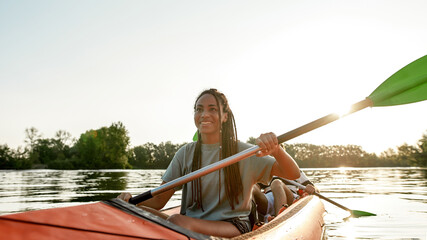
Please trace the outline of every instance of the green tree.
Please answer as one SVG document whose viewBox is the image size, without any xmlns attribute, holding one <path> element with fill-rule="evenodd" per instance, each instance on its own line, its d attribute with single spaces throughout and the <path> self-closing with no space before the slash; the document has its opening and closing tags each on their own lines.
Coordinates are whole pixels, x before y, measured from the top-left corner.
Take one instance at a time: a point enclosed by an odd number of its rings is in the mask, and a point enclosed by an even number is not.
<svg viewBox="0 0 427 240">
<path fill-rule="evenodd" d="M 25 136 L 26 134 L 25 143 L 27 144 L 25 149 L 25 153 L 27 156 L 30 162 L 31 162 L 34 164 L 40 164 L 38 152 L 33 151 L 33 150 L 35 147 L 37 142 L 41 137 L 42 136 L 39 132 L 35 127 L 33 127 L 25 129 Z"/>
<path fill-rule="evenodd" d="M 32 148 L 35 144 L 37 140 L 41 138 L 42 135 L 39 132 L 35 127 L 33 127 L 25 129 L 25 134 L 26 136 L 25 141 L 30 148 Z"/>
<path fill-rule="evenodd" d="M 256 138 L 255 137 L 251 137 L 245 142 L 255 145 L 256 143 Z"/>
<path fill-rule="evenodd" d="M 32 159 L 36 162 L 42 164 L 47 164 L 51 161 L 52 161 L 56 159 L 58 154 L 55 148 L 54 143 L 51 139 L 38 139 L 34 145 L 33 146 L 31 152 Z"/>
<path fill-rule="evenodd" d="M 149 169 L 166 169 L 176 153 L 180 147 L 181 147 L 185 144 L 174 144 L 169 141 L 167 142 L 162 142 L 158 145 L 151 143 L 147 143 L 143 145 L 135 147 L 132 150 L 134 155 L 134 159 L 129 162 L 134 168 Z"/>
<path fill-rule="evenodd" d="M 71 158 L 71 147 L 67 144 L 72 135 L 65 131 L 59 130 L 55 135 L 56 138 L 41 138 L 41 134 L 38 133 L 38 130 L 33 127 L 26 130 L 26 139 L 27 147 L 26 149 L 29 161 L 37 165 L 35 167 L 42 167 L 57 168 L 59 162 Z M 53 166 L 51 162 L 55 162 Z"/>
<path fill-rule="evenodd" d="M 6 145 L 0 145 L 0 169 L 14 169 L 15 167 L 15 160 L 12 155 L 12 150 Z"/>
<path fill-rule="evenodd" d="M 154 160 L 154 167 L 157 169 L 166 169 L 177 151 L 182 145 L 178 144 L 173 144 L 169 141 L 164 143 L 163 142 L 156 146 L 153 154 Z"/>
<path fill-rule="evenodd" d="M 417 161 L 416 157 L 418 154 L 419 153 L 416 147 L 408 145 L 406 143 L 398 147 L 398 153 L 397 160 L 398 166 L 417 166 Z"/>
<path fill-rule="evenodd" d="M 24 152 L 20 151 L 20 149 L 19 148 L 16 152 L 12 149 L 11 149 L 6 145 L 0 145 L 0 169 L 29 169 L 32 167 L 32 163 L 29 159 L 24 157 Z"/>
<path fill-rule="evenodd" d="M 154 159 L 153 154 L 155 150 L 155 144 L 149 142 L 143 145 L 135 147 L 132 150 L 134 155 L 133 159 L 129 161 L 133 168 L 145 169 L 149 169 L 153 168 L 154 163 Z"/>
<path fill-rule="evenodd" d="M 105 157 L 104 159 L 106 164 L 106 168 L 129 168 L 128 161 L 128 153 L 127 153 L 130 141 L 128 134 L 128 132 L 125 127 L 121 122 L 117 122 L 119 123 L 114 123 L 106 130 L 105 135 Z"/>
<path fill-rule="evenodd" d="M 426 167 L 427 167 L 427 132 L 425 133 L 424 133 L 422 137 L 418 142 L 418 148 L 419 150 L 417 154 L 416 153 L 416 158 L 417 166 Z"/>
<path fill-rule="evenodd" d="M 75 149 L 77 153 L 78 163 L 78 168 L 101 169 L 112 169 L 114 168 L 121 169 L 130 167 L 128 163 L 128 148 L 130 140 L 127 131 L 122 123 L 118 122 L 119 123 L 114 123 L 109 127 L 103 127 L 97 130 L 90 130 L 81 135 L 75 146 Z"/>
<path fill-rule="evenodd" d="M 70 133 L 63 130 L 60 130 L 55 133 L 55 137 L 52 141 L 57 152 L 58 154 L 56 158 L 60 160 L 72 158 L 71 145 L 76 141 L 72 138 Z"/>
<path fill-rule="evenodd" d="M 355 167 L 368 166 L 374 162 L 377 158 L 375 154 L 370 154 L 364 151 L 360 146 L 354 145 L 346 145 L 348 146 L 338 145 L 329 146 L 321 145 L 316 145 L 304 143 L 299 143 L 297 144 L 283 144 L 284 148 L 295 160 L 300 167 L 341 167 L 339 166 Z M 366 162 L 365 159 L 369 159 Z"/>
</svg>

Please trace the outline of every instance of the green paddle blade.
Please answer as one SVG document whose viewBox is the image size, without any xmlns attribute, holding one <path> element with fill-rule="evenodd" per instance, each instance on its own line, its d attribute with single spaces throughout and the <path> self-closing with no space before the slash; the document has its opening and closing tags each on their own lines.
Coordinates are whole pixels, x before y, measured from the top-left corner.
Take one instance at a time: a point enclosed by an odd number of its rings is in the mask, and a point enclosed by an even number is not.
<svg viewBox="0 0 427 240">
<path fill-rule="evenodd" d="M 391 76 L 372 92 L 369 96 L 373 103 L 373 106 L 391 106 L 412 103 L 427 100 L 427 55 L 420 58 L 409 64 Z"/>
<path fill-rule="evenodd" d="M 355 210 L 351 210 L 351 213 L 352 217 L 357 217 L 372 216 L 376 216 L 376 214 L 363 211 Z"/>
</svg>

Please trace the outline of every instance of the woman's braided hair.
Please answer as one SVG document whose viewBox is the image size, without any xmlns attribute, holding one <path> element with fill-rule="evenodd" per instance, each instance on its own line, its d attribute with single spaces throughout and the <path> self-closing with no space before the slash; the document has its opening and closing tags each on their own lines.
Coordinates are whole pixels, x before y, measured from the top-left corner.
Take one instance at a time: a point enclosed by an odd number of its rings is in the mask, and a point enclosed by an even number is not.
<svg viewBox="0 0 427 240">
<path fill-rule="evenodd" d="M 196 103 L 204 94 L 210 94 L 215 97 L 218 107 L 221 104 L 223 112 L 228 114 L 227 120 L 221 124 L 220 133 L 220 153 L 219 160 L 221 160 L 237 153 L 238 151 L 236 126 L 234 116 L 229 106 L 228 101 L 224 94 L 215 89 L 211 88 L 202 92 L 197 98 L 195 103 L 194 110 L 196 110 Z M 224 182 L 225 186 L 225 190 L 230 206 L 234 211 L 235 205 L 239 203 L 239 196 L 243 195 L 242 181 L 239 169 L 239 161 L 223 169 L 225 177 Z M 192 193 L 193 199 L 202 210 L 204 210 L 202 205 L 201 178 L 192 181 Z M 201 136 L 198 131 L 198 137 L 192 163 L 192 172 L 201 168 Z M 221 170 L 219 170 L 219 196 L 221 192 Z M 221 119 L 221 111 L 218 111 L 219 119 Z"/>
</svg>

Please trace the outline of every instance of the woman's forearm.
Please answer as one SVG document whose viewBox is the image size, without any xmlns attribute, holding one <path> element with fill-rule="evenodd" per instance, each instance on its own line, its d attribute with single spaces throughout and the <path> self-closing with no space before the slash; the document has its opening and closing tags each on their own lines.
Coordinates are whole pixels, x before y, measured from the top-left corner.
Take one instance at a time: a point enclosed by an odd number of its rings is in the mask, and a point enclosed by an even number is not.
<svg viewBox="0 0 427 240">
<path fill-rule="evenodd" d="M 292 157 L 281 147 L 279 147 L 272 155 L 276 160 L 275 164 L 273 165 L 272 174 L 272 175 L 294 180 L 300 177 L 300 171 L 298 166 Z"/>
</svg>

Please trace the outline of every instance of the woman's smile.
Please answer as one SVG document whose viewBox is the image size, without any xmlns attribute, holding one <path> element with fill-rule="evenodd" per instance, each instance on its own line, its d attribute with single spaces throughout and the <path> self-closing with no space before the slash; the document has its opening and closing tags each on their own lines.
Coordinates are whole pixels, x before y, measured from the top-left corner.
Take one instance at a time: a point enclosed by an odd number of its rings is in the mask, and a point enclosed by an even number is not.
<svg viewBox="0 0 427 240">
<path fill-rule="evenodd" d="M 213 123 L 210 121 L 203 121 L 199 124 L 202 126 L 205 126 L 210 125 Z"/>
</svg>

